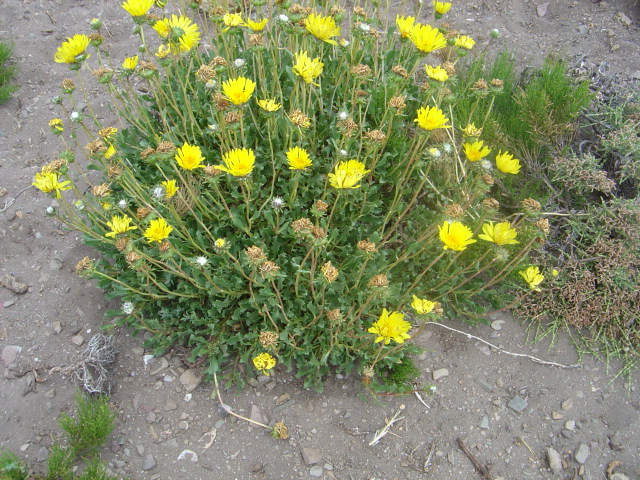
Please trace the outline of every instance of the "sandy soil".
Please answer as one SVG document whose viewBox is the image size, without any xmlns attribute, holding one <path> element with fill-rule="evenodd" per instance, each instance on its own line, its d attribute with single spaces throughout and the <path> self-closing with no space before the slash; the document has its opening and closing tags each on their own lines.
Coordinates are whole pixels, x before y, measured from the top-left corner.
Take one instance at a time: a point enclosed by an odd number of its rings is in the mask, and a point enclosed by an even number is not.
<svg viewBox="0 0 640 480">
<path fill-rule="evenodd" d="M 435 384 L 433 395 L 423 397 L 426 406 L 415 397 L 370 396 L 356 378 L 330 378 L 323 394 L 304 390 L 292 376 L 280 372 L 268 383 L 257 383 L 241 392 L 225 392 L 225 402 L 244 415 L 260 413 L 270 420 L 284 420 L 292 434 L 287 441 L 271 439 L 268 433 L 221 415 L 210 383 L 201 383 L 189 394 L 180 380 L 188 367 L 176 352 L 145 364 L 142 340 L 119 330 L 115 337 L 118 355 L 113 374 L 113 403 L 118 412 L 118 425 L 103 456 L 114 474 L 135 479 L 289 479 L 316 476 L 349 480 L 380 479 L 482 479 L 456 441 L 460 437 L 479 461 L 492 465 L 490 478 L 517 479 L 571 478 L 624 480 L 640 478 L 640 401 L 637 390 L 593 358 L 586 358 L 578 369 L 562 369 L 503 354 L 480 342 L 435 326 L 418 340 L 426 352 L 416 361 L 422 372 L 422 382 Z M 108 302 L 94 285 L 72 273 L 76 262 L 91 251 L 44 211 L 53 201 L 30 188 L 0 214 L 0 277 L 10 273 L 30 287 L 27 293 L 18 295 L 0 286 L 0 347 L 4 375 L 0 380 L 0 448 L 10 449 L 27 459 L 35 470 L 42 470 L 60 412 L 72 410 L 76 387 L 71 376 L 46 375 L 47 367 L 72 365 L 79 358 L 90 338 L 99 331 Z M 0 0 L 0 38 L 14 40 L 20 71 L 17 80 L 20 86 L 13 100 L 0 108 L 0 188 L 8 191 L 0 199 L 0 210 L 30 183 L 41 166 L 55 158 L 59 146 L 48 132 L 48 120 L 56 115 L 50 100 L 69 71 L 53 62 L 53 52 L 67 36 L 88 31 L 88 21 L 95 16 L 105 20 L 115 52 L 124 57 L 133 38 L 118 3 L 113 1 Z M 520 0 L 460 1 L 449 22 L 463 32 L 474 35 L 481 49 L 493 27 L 502 31 L 497 45 L 515 51 L 521 66 L 539 65 L 546 54 L 555 53 L 608 65 L 608 74 L 631 82 L 640 80 L 640 7 L 632 1 L 557 0 L 548 2 Z M 569 365 L 578 362 L 568 335 L 559 336 L 554 344 L 526 344 L 526 329 L 507 315 L 490 319 L 505 322 L 476 328 L 472 333 L 506 349 Z M 402 418 L 377 445 L 368 446 L 372 436 L 403 404 Z M 553 473 L 549 467 L 548 448 L 553 448 L 561 461 Z M 614 461 L 620 461 L 619 476 L 607 476 L 607 466 Z M 434 372 L 446 368 L 448 374 L 434 381 Z M 38 366 L 39 377 L 23 372 Z M 17 359 L 10 358 L 16 347 L 22 348 Z M 465 325 L 452 323 L 452 327 L 468 331 Z M 91 94 L 101 98 L 98 87 Z M 109 106 L 102 104 L 105 117 Z"/>
</svg>

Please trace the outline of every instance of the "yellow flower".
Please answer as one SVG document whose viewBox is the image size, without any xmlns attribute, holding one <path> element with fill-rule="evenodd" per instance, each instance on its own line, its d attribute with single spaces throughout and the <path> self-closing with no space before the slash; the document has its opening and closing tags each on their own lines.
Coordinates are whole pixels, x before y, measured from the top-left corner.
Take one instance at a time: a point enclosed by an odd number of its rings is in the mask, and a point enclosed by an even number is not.
<svg viewBox="0 0 640 480">
<path fill-rule="evenodd" d="M 59 134 L 60 133 L 64 130 L 64 126 L 62 120 L 59 118 L 55 118 L 50 120 L 48 125 L 51 129 L 53 133 Z"/>
<path fill-rule="evenodd" d="M 192 22 L 188 17 L 182 16 L 178 16 L 174 14 L 170 19 L 166 18 L 158 21 L 153 25 L 153 29 L 164 39 L 168 42 L 168 48 L 172 54 L 176 54 L 189 51 L 196 46 L 197 46 L 200 40 L 200 34 L 198 25 Z M 161 53 L 159 48 L 158 53 Z"/>
<path fill-rule="evenodd" d="M 228 31 L 231 27 L 244 26 L 246 25 L 242 18 L 241 14 L 235 13 L 228 13 L 223 16 L 223 21 L 227 28 L 223 29 L 224 32 Z"/>
<path fill-rule="evenodd" d="M 107 227 L 108 227 L 112 230 L 104 235 L 112 238 L 119 234 L 125 233 L 128 231 L 137 229 L 137 227 L 129 224 L 134 220 L 126 215 L 120 216 L 112 216 L 111 221 L 106 223 Z"/>
<path fill-rule="evenodd" d="M 226 244 L 226 240 L 222 238 L 217 238 L 214 242 L 214 246 L 219 249 L 221 249 L 225 248 Z"/>
<path fill-rule="evenodd" d="M 260 107 L 264 110 L 268 112 L 274 112 L 280 109 L 281 108 L 281 104 L 277 103 L 274 99 L 262 99 L 257 102 Z"/>
<path fill-rule="evenodd" d="M 192 170 L 196 168 L 205 168 L 201 163 L 205 160 L 199 147 L 190 145 L 185 142 L 182 147 L 177 149 L 175 159 L 179 166 L 186 170 Z"/>
<path fill-rule="evenodd" d="M 173 229 L 163 218 L 159 218 L 150 221 L 149 227 L 145 230 L 144 235 L 147 239 L 149 243 L 156 242 L 160 243 L 167 238 Z"/>
<path fill-rule="evenodd" d="M 451 3 L 449 2 L 443 2 L 435 0 L 434 0 L 433 4 L 435 12 L 440 15 L 443 15 L 449 11 L 451 7 Z"/>
<path fill-rule="evenodd" d="M 442 82 L 446 81 L 449 77 L 447 71 L 443 68 L 439 66 L 434 67 L 430 65 L 425 65 L 425 71 L 428 76 L 434 80 Z"/>
<path fill-rule="evenodd" d="M 214 167 L 237 177 L 244 177 L 248 175 L 253 171 L 255 163 L 255 156 L 252 149 L 242 148 L 244 149 L 234 149 L 224 154 L 222 159 L 225 165 L 217 165 Z"/>
<path fill-rule="evenodd" d="M 311 166 L 312 166 L 312 162 L 307 151 L 299 147 L 293 147 L 286 152 L 286 155 L 290 169 L 295 170 L 303 170 Z"/>
<path fill-rule="evenodd" d="M 149 10 L 154 4 L 154 0 L 126 0 L 121 6 L 133 17 L 146 15 Z"/>
<path fill-rule="evenodd" d="M 166 198 L 172 198 L 177 192 L 179 188 L 176 184 L 176 182 L 173 178 L 172 180 L 164 181 L 162 182 L 162 186 L 164 187 Z"/>
<path fill-rule="evenodd" d="M 378 335 L 375 340 L 375 344 L 383 340 L 385 345 L 387 345 L 393 340 L 398 343 L 404 343 L 404 340 L 411 338 L 407 333 L 411 327 L 410 323 L 404 320 L 404 314 L 395 311 L 389 312 L 384 308 L 379 318 L 368 330 L 368 332 Z"/>
<path fill-rule="evenodd" d="M 365 165 L 361 162 L 356 160 L 342 161 L 335 168 L 334 173 L 329 173 L 328 178 L 332 187 L 342 189 L 346 188 L 353 189 L 360 187 L 359 183 L 364 176 L 371 171 L 365 169 Z"/>
<path fill-rule="evenodd" d="M 440 128 L 451 128 L 451 125 L 447 125 L 448 119 L 438 107 L 430 107 L 429 106 L 418 109 L 417 114 L 417 118 L 413 120 L 422 128 L 426 130 L 432 130 Z"/>
<path fill-rule="evenodd" d="M 269 353 L 265 352 L 253 358 L 253 363 L 256 369 L 260 371 L 264 375 L 268 376 L 271 369 L 276 366 L 276 361 L 274 357 L 272 357 Z"/>
<path fill-rule="evenodd" d="M 483 233 L 478 235 L 478 238 L 497 244 L 496 245 L 516 244 L 519 243 L 516 239 L 517 234 L 516 228 L 511 228 L 510 222 L 502 222 L 494 225 L 494 222 L 488 222 L 482 226 Z"/>
<path fill-rule="evenodd" d="M 311 13 L 305 21 L 306 29 L 317 38 L 330 44 L 337 45 L 337 42 L 331 39 L 331 37 L 338 36 L 340 35 L 340 30 L 337 26 L 333 17 L 329 16 L 324 17 Z"/>
<path fill-rule="evenodd" d="M 404 17 L 397 15 L 396 18 L 396 25 L 402 38 L 408 38 L 412 29 L 413 29 L 415 22 L 415 17 L 410 16 Z"/>
<path fill-rule="evenodd" d="M 63 42 L 54 55 L 55 62 L 60 63 L 75 64 L 85 60 L 90 55 L 85 55 L 86 48 L 88 47 L 90 41 L 88 36 L 77 34 Z"/>
<path fill-rule="evenodd" d="M 296 62 L 293 67 L 293 72 L 297 75 L 303 78 L 303 79 L 307 84 L 312 83 L 317 86 L 318 84 L 312 81 L 322 73 L 324 64 L 321 62 L 319 57 L 312 60 L 308 55 L 306 51 L 301 51 L 295 55 Z"/>
<path fill-rule="evenodd" d="M 557 277 L 559 275 L 559 271 L 556 269 L 552 269 L 552 273 L 551 271 L 553 277 Z"/>
<path fill-rule="evenodd" d="M 474 123 L 469 123 L 462 131 L 463 136 L 468 137 L 479 137 L 482 133 L 482 128 L 477 128 Z"/>
<path fill-rule="evenodd" d="M 155 56 L 159 58 L 160 59 L 166 58 L 167 56 L 170 52 L 171 51 L 169 47 L 163 44 L 158 47 L 157 53 L 156 51 Z"/>
<path fill-rule="evenodd" d="M 111 144 L 110 144 L 106 151 L 105 150 L 104 157 L 107 159 L 109 159 L 115 155 L 116 151 L 115 147 Z"/>
<path fill-rule="evenodd" d="M 126 59 L 123 62 L 122 66 L 125 70 L 129 70 L 131 71 L 135 70 L 136 67 L 138 63 L 138 55 L 131 57 L 124 58 Z"/>
<path fill-rule="evenodd" d="M 229 80 L 223 83 L 222 88 L 225 96 L 232 104 L 239 105 L 245 103 L 250 99 L 255 89 L 256 85 L 252 80 L 244 77 L 238 77 L 238 78 Z"/>
<path fill-rule="evenodd" d="M 413 300 L 411 306 L 417 314 L 427 314 L 433 311 L 436 305 L 436 302 L 433 302 L 426 299 L 421 299 L 414 295 L 413 296 Z"/>
<path fill-rule="evenodd" d="M 472 143 L 464 142 L 463 147 L 464 151 L 469 161 L 474 162 L 480 160 L 489 154 L 491 150 L 487 147 L 483 145 L 483 141 L 478 140 Z"/>
<path fill-rule="evenodd" d="M 247 20 L 246 24 L 252 31 L 257 32 L 262 31 L 266 25 L 269 19 L 265 18 L 260 21 L 254 21 L 250 19 Z"/>
<path fill-rule="evenodd" d="M 521 165 L 518 159 L 513 158 L 513 156 L 507 152 L 500 151 L 495 160 L 496 162 L 496 166 L 502 173 L 518 174 L 521 168 Z"/>
<path fill-rule="evenodd" d="M 545 277 L 540 273 L 538 266 L 528 266 L 525 270 L 518 272 L 522 277 L 528 285 L 530 289 L 540 291 L 539 285 L 541 284 Z"/>
<path fill-rule="evenodd" d="M 33 184 L 32 185 L 45 193 L 56 192 L 56 197 L 61 198 L 61 191 L 71 190 L 70 181 L 59 182 L 58 174 L 53 172 L 43 172 L 36 173 Z"/>
<path fill-rule="evenodd" d="M 448 249 L 456 251 L 464 251 L 468 245 L 476 242 L 476 240 L 472 238 L 473 234 L 471 230 L 460 222 L 446 222 L 441 226 L 439 226 L 439 238 L 444 244 L 443 249 L 446 250 Z"/>
<path fill-rule="evenodd" d="M 470 37 L 466 35 L 462 35 L 462 36 L 457 37 L 454 42 L 455 46 L 469 50 L 472 49 L 475 44 L 475 41 Z"/>
<path fill-rule="evenodd" d="M 447 44 L 446 39 L 442 33 L 436 28 L 434 28 L 429 25 L 416 24 L 411 30 L 409 34 L 409 38 L 420 51 L 427 53 L 444 48 Z"/>
</svg>

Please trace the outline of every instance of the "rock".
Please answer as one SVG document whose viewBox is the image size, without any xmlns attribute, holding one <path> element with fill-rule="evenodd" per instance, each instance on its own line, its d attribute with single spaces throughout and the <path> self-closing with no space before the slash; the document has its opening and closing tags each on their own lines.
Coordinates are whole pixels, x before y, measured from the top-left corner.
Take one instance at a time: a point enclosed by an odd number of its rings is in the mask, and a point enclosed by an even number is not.
<svg viewBox="0 0 640 480">
<path fill-rule="evenodd" d="M 559 420 L 565 418 L 563 417 L 565 416 L 560 413 L 555 411 L 551 413 L 553 414 L 551 415 L 553 420 Z"/>
<path fill-rule="evenodd" d="M 59 259 L 57 258 L 53 258 L 50 260 L 50 264 L 49 266 L 50 270 L 61 270 L 63 266 L 63 262 Z"/>
<path fill-rule="evenodd" d="M 433 380 L 435 381 L 447 376 L 449 376 L 449 372 L 447 368 L 442 368 L 432 372 Z"/>
<path fill-rule="evenodd" d="M 177 403 L 173 400 L 170 399 L 166 401 L 164 408 L 167 411 L 172 411 L 177 409 Z"/>
<path fill-rule="evenodd" d="M 42 446 L 38 451 L 36 459 L 39 463 L 43 462 L 47 460 L 49 455 L 49 450 L 44 446 Z"/>
<path fill-rule="evenodd" d="M 178 427 L 182 430 L 187 430 L 189 427 L 189 425 L 187 421 L 183 420 L 178 423 Z"/>
<path fill-rule="evenodd" d="M 562 458 L 560 454 L 554 449 L 549 446 L 546 450 L 547 460 L 550 468 L 554 474 L 558 475 L 562 474 L 563 470 Z"/>
<path fill-rule="evenodd" d="M 589 448 L 586 444 L 582 443 L 581 443 L 578 448 L 574 454 L 574 458 L 578 463 L 583 464 L 585 463 L 589 455 Z"/>
<path fill-rule="evenodd" d="M 537 14 L 539 17 L 543 17 L 547 14 L 549 3 L 550 2 L 545 2 L 547 3 L 543 3 L 537 6 L 536 11 L 537 9 Z"/>
<path fill-rule="evenodd" d="M 629 477 L 621 473 L 614 473 L 608 477 L 608 480 L 630 480 Z"/>
<path fill-rule="evenodd" d="M 81 346 L 84 342 L 84 338 L 83 336 L 78 334 L 71 337 L 71 341 L 74 345 L 79 346 Z"/>
<path fill-rule="evenodd" d="M 138 355 L 140 356 L 144 354 L 144 348 L 140 347 L 133 347 L 131 350 L 133 354 Z"/>
<path fill-rule="evenodd" d="M 157 464 L 155 459 L 153 455 L 149 454 L 147 454 L 144 459 L 143 466 L 143 470 L 145 471 L 149 471 L 155 468 Z"/>
<path fill-rule="evenodd" d="M 191 462 L 194 463 L 198 463 L 199 459 L 197 454 L 193 451 L 188 449 L 186 449 L 181 452 L 177 458 L 177 460 L 183 460 L 189 457 Z"/>
<path fill-rule="evenodd" d="M 577 29 L 580 34 L 583 35 L 587 35 L 589 32 L 589 27 L 585 25 L 579 25 Z"/>
<path fill-rule="evenodd" d="M 262 424 L 266 425 L 270 422 L 266 415 L 258 405 L 252 404 L 251 406 L 249 418 L 254 421 Z"/>
<path fill-rule="evenodd" d="M 623 12 L 618 12 L 617 15 L 617 19 L 625 26 L 630 26 L 633 24 L 633 20 Z"/>
<path fill-rule="evenodd" d="M 157 375 L 165 369 L 169 367 L 169 363 L 166 358 L 162 357 L 161 358 L 153 357 L 148 359 L 147 354 L 143 358 L 145 365 L 150 371 L 150 375 L 154 376 Z"/>
<path fill-rule="evenodd" d="M 478 426 L 482 429 L 489 429 L 490 424 L 489 423 L 489 419 L 487 415 L 483 416 Z"/>
<path fill-rule="evenodd" d="M 156 413 L 152 411 L 149 411 L 146 417 L 146 421 L 149 423 L 153 423 L 156 421 L 157 417 Z"/>
<path fill-rule="evenodd" d="M 562 410 L 566 411 L 570 410 L 573 406 L 573 399 L 571 398 L 568 399 L 562 402 L 561 406 L 562 408 Z"/>
<path fill-rule="evenodd" d="M 142 399 L 142 395 L 140 394 L 135 394 L 132 400 L 132 403 L 134 410 L 138 410 L 141 404 Z"/>
<path fill-rule="evenodd" d="M 496 320 L 491 323 L 491 328 L 497 331 L 501 330 L 502 326 L 505 322 L 504 320 Z"/>
<path fill-rule="evenodd" d="M 565 428 L 571 431 L 574 431 L 576 426 L 575 421 L 573 420 L 567 420 L 569 421 L 565 422 Z"/>
<path fill-rule="evenodd" d="M 301 451 L 303 462 L 304 460 L 305 465 L 309 466 L 317 464 L 322 460 L 322 455 L 320 451 L 314 448 L 306 447 Z"/>
<path fill-rule="evenodd" d="M 637 70 L 631 74 L 631 76 L 633 79 L 640 80 L 640 70 Z"/>
<path fill-rule="evenodd" d="M 54 321 L 56 322 L 53 322 L 52 327 L 55 334 L 60 334 L 62 330 L 62 322 L 58 321 Z"/>
<path fill-rule="evenodd" d="M 313 477 L 321 477 L 323 474 L 323 468 L 320 466 L 313 466 L 309 471 L 309 475 Z"/>
<path fill-rule="evenodd" d="M 275 405 L 278 406 L 283 404 L 287 402 L 291 398 L 289 394 L 287 393 L 285 393 L 277 398 L 275 402 Z"/>
<path fill-rule="evenodd" d="M 5 368 L 12 364 L 16 363 L 22 350 L 21 346 L 12 345 L 8 345 L 3 348 L 0 358 Z"/>
<path fill-rule="evenodd" d="M 55 397 L 56 393 L 56 389 L 54 387 L 46 392 L 45 393 L 45 397 L 50 399 Z"/>
<path fill-rule="evenodd" d="M 220 429 L 224 426 L 225 422 L 225 420 L 221 420 L 223 419 L 219 420 L 214 424 L 214 428 L 216 429 Z"/>
<path fill-rule="evenodd" d="M 565 428 L 564 427 L 561 431 L 561 436 L 564 438 L 568 439 L 572 439 L 575 435 L 576 434 L 572 431 Z"/>
<path fill-rule="evenodd" d="M 179 379 L 180 382 L 188 392 L 191 392 L 197 388 L 202 381 L 203 377 L 197 374 L 195 370 L 189 369 L 182 374 Z"/>
<path fill-rule="evenodd" d="M 4 287 L 13 292 L 17 294 L 23 294 L 27 292 L 29 288 L 28 285 L 18 281 L 10 274 L 4 274 L 0 279 L 0 286 Z"/>
<path fill-rule="evenodd" d="M 145 450 L 145 449 L 144 445 L 140 444 L 138 444 L 137 446 L 136 444 L 136 449 L 137 453 L 141 456 L 144 454 Z"/>
<path fill-rule="evenodd" d="M 528 406 L 528 403 L 526 399 L 516 395 L 509 401 L 508 406 L 510 408 L 516 412 L 520 413 L 521 412 Z"/>
<path fill-rule="evenodd" d="M 616 431 L 609 436 L 609 446 L 612 450 L 617 451 L 621 451 L 624 447 L 622 439 L 622 435 L 617 431 Z"/>
</svg>

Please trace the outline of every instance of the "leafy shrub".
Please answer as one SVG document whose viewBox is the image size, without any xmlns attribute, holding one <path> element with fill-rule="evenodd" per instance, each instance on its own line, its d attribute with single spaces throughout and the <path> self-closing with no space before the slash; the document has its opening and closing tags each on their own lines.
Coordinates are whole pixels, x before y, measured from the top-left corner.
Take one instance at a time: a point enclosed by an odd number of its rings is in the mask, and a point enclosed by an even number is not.
<svg viewBox="0 0 640 480">
<path fill-rule="evenodd" d="M 467 37 L 415 23 L 415 17 L 397 16 L 395 26 L 356 7 L 350 19 L 343 8 L 254 1 L 249 17 L 202 2 L 193 3 L 192 18 L 159 10 L 150 15 L 151 1 L 130 0 L 122 6 L 131 14 L 142 48 L 119 65 L 99 65 L 91 72 L 106 89 L 125 128 L 105 126 L 89 110 L 86 119 L 79 111 L 50 122 L 51 130 L 67 142 L 68 149 L 36 176 L 35 186 L 60 198 L 63 219 L 103 255 L 101 260 L 82 259 L 77 272 L 96 278 L 111 298 L 122 298 L 123 310 L 111 312 L 123 324 L 153 333 L 150 344 L 160 350 L 178 342 L 192 347 L 192 361 L 205 358 L 209 375 L 226 365 L 251 365 L 266 375 L 280 362 L 317 389 L 331 366 L 348 373 L 357 366 L 366 378 L 401 361 L 412 350 L 406 343 L 412 325 L 403 318 L 412 305 L 414 325 L 445 312 L 475 319 L 503 288 L 523 279 L 514 274 L 527 260 L 528 252 L 542 242 L 546 228 L 535 199 L 504 211 L 494 194 L 502 195 L 521 166 L 517 157 L 481 142 L 483 122 L 450 115 L 469 94 L 478 100 L 480 118 L 489 119 L 492 99 L 502 92 L 500 81 L 467 87 L 457 77 L 474 42 Z M 88 48 L 93 45 L 101 62 L 108 59 L 97 19 L 92 36 L 75 35 L 60 46 L 54 59 L 78 72 L 78 80 L 65 79 L 55 103 L 73 106 L 78 92 L 86 93 L 80 69 L 89 69 Z M 89 156 L 89 168 L 102 174 L 85 187 L 82 168 L 75 172 L 68 168 L 79 151 Z M 84 149 L 78 145 L 81 132 L 91 139 Z M 521 275 L 532 289 L 537 276 Z M 204 49 L 204 37 L 213 41 Z"/>
</svg>

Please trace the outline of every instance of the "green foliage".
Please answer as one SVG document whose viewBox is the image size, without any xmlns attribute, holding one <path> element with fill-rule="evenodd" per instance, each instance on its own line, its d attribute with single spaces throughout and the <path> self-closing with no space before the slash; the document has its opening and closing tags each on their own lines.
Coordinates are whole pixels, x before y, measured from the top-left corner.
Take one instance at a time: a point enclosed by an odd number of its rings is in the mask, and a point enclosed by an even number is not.
<svg viewBox="0 0 640 480">
<path fill-rule="evenodd" d="M 52 447 L 47 460 L 47 471 L 46 480 L 61 480 L 73 479 L 73 464 L 75 456 L 72 450 L 59 444 L 54 444 Z"/>
<path fill-rule="evenodd" d="M 10 451 L 0 450 L 0 480 L 26 480 L 28 477 L 28 470 L 26 464 L 18 457 Z"/>
<path fill-rule="evenodd" d="M 105 442 L 109 434 L 113 431 L 116 414 L 110 410 L 108 397 L 104 396 L 89 397 L 79 394 L 76 399 L 76 414 L 74 418 L 64 413 L 59 419 L 59 424 L 65 432 L 71 450 L 77 454 L 87 454 L 94 455 Z"/>
<path fill-rule="evenodd" d="M 85 147 L 90 169 L 102 172 L 101 184 L 83 187 L 84 170 L 72 171 L 64 158 L 52 173 L 44 170 L 35 181 L 40 190 L 61 196 L 63 218 L 102 254 L 103 261 L 79 263 L 78 272 L 94 277 L 111 298 L 122 298 L 123 310 L 109 312 L 119 323 L 154 334 L 148 344 L 158 352 L 176 343 L 192 347 L 192 361 L 204 358 L 209 376 L 228 367 L 234 377 L 242 370 L 267 372 L 274 365 L 253 361 L 264 353 L 304 379 L 306 387 L 322 388 L 322 379 L 333 367 L 344 373 L 381 371 L 404 362 L 410 350 L 396 330 L 411 331 L 399 312 L 409 312 L 414 294 L 439 306 L 415 321 L 413 327 L 444 312 L 476 321 L 483 308 L 518 277 L 516 273 L 543 234 L 534 223 L 540 214 L 514 205 L 503 209 L 494 197 L 509 199 L 513 175 L 493 166 L 497 149 L 482 162 L 468 160 L 463 152 L 469 137 L 460 133 L 468 119 L 480 122 L 491 118 L 492 102 L 512 85 L 510 60 L 503 58 L 494 73 L 508 75 L 502 86 L 495 82 L 481 92 L 466 80 L 446 83 L 425 76 L 424 56 L 412 42 L 393 33 L 392 18 L 369 19 L 389 35 L 375 35 L 358 25 L 339 25 L 347 41 L 335 46 L 316 38 L 299 25 L 304 15 L 284 21 L 277 14 L 291 14 L 280 4 L 272 11 L 259 6 L 254 13 L 269 20 L 260 35 L 243 26 L 225 27 L 225 17 L 218 12 L 194 10 L 194 23 L 213 40 L 209 49 L 198 48 L 188 18 L 152 52 L 150 40 L 167 25 L 163 19 L 149 35 L 142 34 L 147 25 L 137 25 L 144 51 L 136 68 L 102 67 L 95 76 L 108 92 L 125 127 L 115 133 L 96 118 L 70 117 L 51 123 L 53 133 L 76 138 L 81 129 L 97 138 Z M 517 230 L 517 243 L 475 239 L 496 222 Z M 442 39 L 441 53 L 451 67 L 467 53 Z M 294 146 L 305 150 L 313 164 L 296 170 L 289 164 Z M 322 73 L 312 79 L 303 77 L 316 67 L 300 65 L 302 51 L 323 64 Z M 67 51 L 72 71 L 84 68 L 84 51 Z M 473 89 L 472 113 L 451 118 Z M 61 192 L 84 191 L 80 212 Z M 64 108 L 75 91 L 68 83 L 60 100 Z M 273 100 L 279 107 L 270 113 L 260 106 L 259 100 Z M 199 150 L 190 166 L 181 159 L 195 146 Z M 392 313 L 391 327 L 378 325 L 385 311 Z M 243 169 L 224 162 L 228 155 L 236 156 Z M 186 32 L 191 36 L 180 44 L 170 43 Z M 455 235 L 445 233 L 449 226 L 461 227 Z M 470 244 L 456 244 L 466 234 Z M 319 13 L 322 5 L 310 6 Z"/>
<path fill-rule="evenodd" d="M 16 66 L 10 63 L 10 59 L 13 52 L 13 45 L 6 42 L 0 42 L 0 104 L 6 103 L 11 95 L 17 88 L 13 81 L 16 71 Z"/>
</svg>

